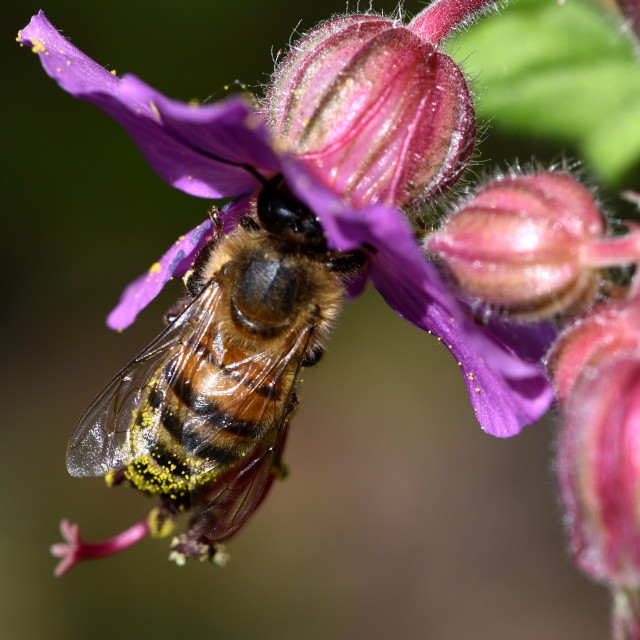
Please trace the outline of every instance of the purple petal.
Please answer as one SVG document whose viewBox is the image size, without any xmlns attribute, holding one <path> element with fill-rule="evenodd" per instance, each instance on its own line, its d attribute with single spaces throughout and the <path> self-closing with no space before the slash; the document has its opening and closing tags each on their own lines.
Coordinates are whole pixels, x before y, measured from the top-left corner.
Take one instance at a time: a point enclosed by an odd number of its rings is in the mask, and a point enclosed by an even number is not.
<svg viewBox="0 0 640 640">
<path fill-rule="evenodd" d="M 401 269 L 398 260 L 390 261 L 383 255 L 372 259 L 371 277 L 374 285 L 382 294 L 387 302 L 397 313 L 416 326 L 437 336 L 449 349 L 460 365 L 476 416 L 482 427 L 489 434 L 500 437 L 509 437 L 518 433 L 525 425 L 533 423 L 547 410 L 553 399 L 553 393 L 540 362 L 527 362 L 493 337 L 485 328 L 479 326 L 452 300 L 444 307 L 429 296 L 436 282 L 442 283 L 432 264 L 424 263 L 431 269 L 415 270 L 415 260 L 407 261 L 406 268 Z"/>
<path fill-rule="evenodd" d="M 236 97 L 209 106 L 191 106 L 169 100 L 133 76 L 119 78 L 89 58 L 62 36 L 48 21 L 43 12 L 39 12 L 19 34 L 18 41 L 38 54 L 45 70 L 64 89 L 76 97 L 97 105 L 125 127 L 158 174 L 175 187 L 192 195 L 209 198 L 235 196 L 256 187 L 258 183 L 255 177 L 243 167 L 224 163 L 247 164 L 269 170 L 278 170 L 278 160 L 270 145 L 266 128 L 247 101 Z"/>
<path fill-rule="evenodd" d="M 283 157 L 284 172 L 296 194 L 315 211 L 322 223 L 330 245 L 337 249 L 350 250 L 368 244 L 376 250 L 371 255 L 369 274 L 374 285 L 393 309 L 405 319 L 442 340 L 460 364 L 477 418 L 485 431 L 495 436 L 504 437 L 515 435 L 527 424 L 535 422 L 548 408 L 554 396 L 540 362 L 529 362 L 515 353 L 491 333 L 505 337 L 497 329 L 490 331 L 477 325 L 446 288 L 435 266 L 426 259 L 415 240 L 410 226 L 400 212 L 382 205 L 369 205 L 360 210 L 351 209 L 292 160 Z M 535 350 L 541 355 L 544 341 L 549 339 L 549 331 L 533 334 L 527 328 L 513 335 L 515 345 L 519 342 L 529 351 L 529 338 L 533 338 Z"/>
<path fill-rule="evenodd" d="M 176 241 L 168 251 L 143 275 L 129 285 L 123 293 L 120 301 L 107 318 L 107 325 L 111 328 L 117 330 L 123 330 L 132 324 L 140 311 L 146 307 L 160 292 L 166 283 L 175 276 L 179 277 L 184 275 L 201 249 L 212 228 L 212 223 L 208 218 L 206 221 Z"/>
<path fill-rule="evenodd" d="M 208 219 L 177 240 L 172 246 L 148 271 L 133 282 L 125 289 L 118 304 L 107 317 L 107 325 L 114 330 L 123 330 L 132 324 L 139 313 L 143 309 L 157 296 L 168 281 L 175 277 L 183 277 L 192 266 L 210 236 L 213 229 L 212 221 Z M 246 196 L 227 205 L 221 213 L 222 233 L 226 234 L 233 230 L 242 216 L 246 214 L 251 204 L 251 196 Z"/>
</svg>

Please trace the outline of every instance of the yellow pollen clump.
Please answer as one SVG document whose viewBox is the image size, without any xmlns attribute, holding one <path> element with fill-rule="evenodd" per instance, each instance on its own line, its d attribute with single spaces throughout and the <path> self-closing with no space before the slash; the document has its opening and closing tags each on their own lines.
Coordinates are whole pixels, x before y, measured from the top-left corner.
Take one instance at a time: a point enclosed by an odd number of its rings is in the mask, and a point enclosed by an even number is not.
<svg viewBox="0 0 640 640">
<path fill-rule="evenodd" d="M 150 529 L 150 533 L 153 538 L 162 538 L 172 534 L 175 528 L 175 522 L 169 518 L 162 516 L 158 507 L 155 507 L 149 514 L 147 520 Z"/>
<path fill-rule="evenodd" d="M 160 263 L 156 262 L 149 269 L 149 275 L 155 274 L 156 273 L 160 273 L 162 270 Z"/>
<path fill-rule="evenodd" d="M 31 39 L 32 45 L 32 50 L 34 53 L 45 52 L 43 53 L 48 53 L 44 44 L 44 41 L 39 41 L 35 39 Z"/>
<path fill-rule="evenodd" d="M 117 75 L 116 71 L 114 68 L 110 73 L 115 76 L 116 75 Z"/>
<path fill-rule="evenodd" d="M 480 392 L 480 388 L 478 387 L 476 387 L 475 390 L 476 392 Z"/>
<path fill-rule="evenodd" d="M 182 278 L 185 285 L 186 285 L 189 279 L 193 273 L 193 269 L 189 269 L 184 275 L 183 278 Z"/>
<path fill-rule="evenodd" d="M 104 477 L 105 482 L 107 486 L 107 487 L 112 488 L 115 484 L 115 472 L 113 471 L 109 471 Z"/>
</svg>

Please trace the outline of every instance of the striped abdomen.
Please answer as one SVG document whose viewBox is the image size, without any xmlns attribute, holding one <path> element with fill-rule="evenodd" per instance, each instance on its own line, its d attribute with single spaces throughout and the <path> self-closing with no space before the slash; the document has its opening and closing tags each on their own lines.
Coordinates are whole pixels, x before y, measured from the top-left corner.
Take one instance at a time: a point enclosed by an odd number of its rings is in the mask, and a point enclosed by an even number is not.
<svg viewBox="0 0 640 640">
<path fill-rule="evenodd" d="M 292 407 L 291 393 L 301 355 L 297 348 L 287 354 L 274 354 L 267 351 L 252 351 L 250 343 L 244 348 L 224 339 L 217 326 L 211 324 L 206 332 L 197 332 L 160 370 L 146 388 L 147 392 L 130 433 L 132 449 L 141 451 L 125 469 L 125 476 L 141 491 L 166 495 L 186 508 L 190 492 L 235 466 L 241 467 L 255 457 L 257 450 L 263 451 L 276 442 L 279 429 L 287 419 Z"/>
</svg>

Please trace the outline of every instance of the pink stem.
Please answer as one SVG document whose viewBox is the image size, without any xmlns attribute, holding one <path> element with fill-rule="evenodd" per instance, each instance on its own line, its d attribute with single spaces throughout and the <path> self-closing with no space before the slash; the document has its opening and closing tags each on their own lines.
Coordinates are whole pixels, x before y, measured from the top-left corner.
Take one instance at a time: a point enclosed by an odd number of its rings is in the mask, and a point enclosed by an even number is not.
<svg viewBox="0 0 640 640">
<path fill-rule="evenodd" d="M 61 559 L 54 573 L 55 577 L 59 577 L 81 561 L 104 558 L 115 554 L 135 544 L 147 536 L 150 532 L 148 519 L 146 518 L 119 534 L 107 540 L 96 543 L 89 543 L 82 540 L 79 534 L 78 525 L 73 524 L 66 520 L 61 521 L 61 532 L 66 542 L 55 544 L 51 548 L 52 554 Z"/>
<path fill-rule="evenodd" d="M 470 18 L 477 12 L 495 3 L 498 0 L 437 0 L 424 10 L 409 24 L 408 28 L 426 41 L 436 44 L 448 35 L 454 29 Z"/>
<path fill-rule="evenodd" d="M 623 236 L 616 238 L 609 238 L 596 241 L 582 247 L 581 252 L 581 262 L 585 265 L 596 268 L 634 263 L 640 263 L 640 233 L 635 229 Z"/>
</svg>

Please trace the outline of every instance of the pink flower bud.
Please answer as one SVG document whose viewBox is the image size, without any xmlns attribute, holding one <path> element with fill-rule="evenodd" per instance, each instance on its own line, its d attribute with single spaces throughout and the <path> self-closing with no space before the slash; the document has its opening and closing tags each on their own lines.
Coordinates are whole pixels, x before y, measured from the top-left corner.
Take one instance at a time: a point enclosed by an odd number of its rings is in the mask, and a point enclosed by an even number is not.
<svg viewBox="0 0 640 640">
<path fill-rule="evenodd" d="M 317 177 L 337 192 L 348 197 L 353 207 L 360 207 L 369 202 L 382 202 L 394 206 L 410 208 L 447 189 L 457 180 L 466 165 L 472 150 L 475 133 L 474 111 L 464 76 L 452 59 L 437 50 L 435 46 L 398 22 L 372 15 L 342 17 L 328 22 L 313 31 L 298 44 L 277 71 L 265 107 L 273 133 L 287 151 L 297 154 Z"/>
<path fill-rule="evenodd" d="M 583 251 L 605 232 L 604 219 L 588 191 L 566 173 L 543 172 L 536 175 L 509 177 L 494 180 L 478 192 L 475 197 L 452 215 L 441 228 L 426 240 L 427 248 L 441 258 L 456 280 L 464 294 L 478 298 L 521 319 L 536 319 L 556 313 L 573 311 L 592 301 L 601 281 L 600 269 L 584 260 Z"/>
<path fill-rule="evenodd" d="M 572 552 L 576 563 L 586 572 L 614 587 L 640 587 L 640 352 L 623 356 L 601 366 L 596 377 L 583 377 L 573 389 L 565 410 L 567 421 L 561 435 L 558 454 L 558 474 L 561 493 L 566 510 Z"/>
<path fill-rule="evenodd" d="M 583 377 L 591 378 L 598 375 L 599 369 L 607 363 L 616 360 L 621 354 L 640 351 L 640 299 L 636 298 L 627 301 L 600 305 L 592 310 L 586 318 L 580 319 L 562 333 L 555 343 L 547 359 L 547 366 L 560 404 L 564 406 L 578 381 Z"/>
</svg>

